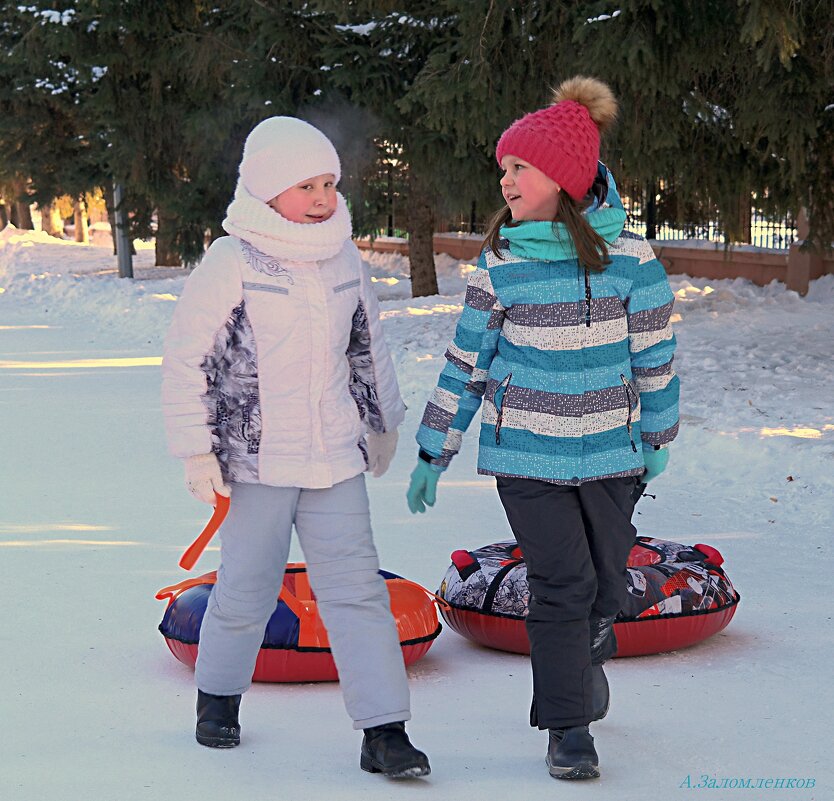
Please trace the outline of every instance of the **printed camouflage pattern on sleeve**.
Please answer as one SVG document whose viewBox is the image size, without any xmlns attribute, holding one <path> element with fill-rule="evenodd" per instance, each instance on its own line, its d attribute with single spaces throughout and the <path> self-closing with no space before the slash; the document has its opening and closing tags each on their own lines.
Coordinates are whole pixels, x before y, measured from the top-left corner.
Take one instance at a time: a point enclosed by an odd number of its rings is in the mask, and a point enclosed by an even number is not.
<svg viewBox="0 0 834 801">
<path fill-rule="evenodd" d="M 211 430 L 213 451 L 217 456 L 225 481 L 257 483 L 259 479 L 258 461 L 261 433 L 261 417 L 257 359 L 254 334 L 245 309 L 245 302 L 241 301 L 232 311 L 224 328 L 217 334 L 213 351 L 207 355 L 202 365 L 206 378 L 207 390 L 203 400 L 207 410 L 207 423 Z"/>
<path fill-rule="evenodd" d="M 347 354 L 351 369 L 350 382 L 350 391 L 359 411 L 369 430 L 379 433 L 384 432 L 384 425 L 376 389 L 373 360 L 371 349 L 371 337 L 367 314 L 361 299 L 353 316 L 352 329 Z"/>
</svg>

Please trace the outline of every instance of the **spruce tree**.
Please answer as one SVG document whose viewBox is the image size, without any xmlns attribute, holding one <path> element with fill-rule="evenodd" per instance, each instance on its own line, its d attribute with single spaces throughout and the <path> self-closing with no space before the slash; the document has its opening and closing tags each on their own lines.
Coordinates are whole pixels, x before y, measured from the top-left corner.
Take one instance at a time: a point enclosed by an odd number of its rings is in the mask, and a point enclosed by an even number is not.
<svg viewBox="0 0 834 801">
<path fill-rule="evenodd" d="M 473 0 L 464 4 L 451 0 L 441 0 L 433 5 L 435 13 L 454 21 L 448 25 L 446 40 L 438 42 L 400 104 L 451 147 L 451 151 L 437 160 L 438 169 L 465 198 L 475 202 L 480 220 L 504 206 L 499 186 L 500 170 L 494 158 L 497 141 L 503 131 L 516 119 L 549 103 L 552 86 L 583 67 L 582 59 L 572 42 L 569 4 L 515 0 Z"/>
<path fill-rule="evenodd" d="M 433 252 L 433 236 L 438 219 L 445 214 L 469 212 L 485 173 L 490 170 L 488 157 L 470 138 L 458 138 L 451 117 L 438 124 L 428 125 L 424 105 L 412 92 L 433 68 L 437 54 L 450 47 L 456 35 L 457 13 L 440 2 L 410 2 L 405 12 L 392 2 L 377 1 L 341 3 L 322 1 L 315 5 L 336 15 L 340 23 L 323 44 L 324 71 L 329 84 L 340 92 L 347 102 L 368 112 L 372 124 L 364 134 L 379 145 L 380 153 L 396 151 L 406 206 L 405 228 L 407 232 L 413 296 L 433 295 L 438 291 Z"/>
<path fill-rule="evenodd" d="M 99 75 L 79 65 L 72 49 L 78 23 L 76 3 L 66 2 L 56 11 L 51 3 L 7 4 L 0 6 L 0 104 L 0 182 L 9 187 L 16 200 L 25 208 L 31 201 L 46 209 L 55 197 L 66 195 L 79 198 L 99 185 L 103 177 L 104 147 L 91 128 L 87 104 Z"/>
<path fill-rule="evenodd" d="M 439 0 L 435 14 L 455 17 L 448 43 L 435 48 L 401 103 L 422 110 L 423 124 L 437 131 L 453 131 L 456 143 L 470 143 L 491 154 L 502 130 L 515 118 L 550 102 L 550 88 L 572 74 L 590 74 L 609 82 L 621 102 L 620 122 L 602 148 L 624 189 L 641 194 L 646 190 L 659 222 L 704 224 L 718 216 L 729 241 L 743 239 L 749 222 L 750 193 L 755 192 L 764 209 L 775 215 L 795 214 L 801 206 L 810 209 L 812 239 L 817 243 L 832 242 L 834 212 L 828 198 L 834 163 L 834 3 L 794 3 L 783 0 L 680 0 L 671 4 L 645 0 L 548 3 L 541 0 L 472 0 L 466 3 Z"/>
<path fill-rule="evenodd" d="M 157 263 L 197 262 L 208 240 L 223 234 L 220 225 L 234 189 L 243 142 L 251 127 L 266 116 L 293 112 L 303 97 L 314 90 L 318 72 L 308 66 L 313 45 L 313 29 L 307 29 L 307 4 L 296 1 L 270 5 L 233 0 L 208 4 L 200 2 L 95 0 L 84 7 L 87 36 L 81 39 L 79 48 L 88 63 L 100 63 L 106 70 L 91 105 L 108 145 L 109 164 L 114 178 L 124 185 L 134 224 L 148 224 L 152 209 L 157 217 Z"/>
<path fill-rule="evenodd" d="M 621 100 L 622 116 L 614 140 L 626 177 L 642 183 L 661 178 L 672 188 L 672 198 L 660 198 L 670 221 L 718 213 L 730 241 L 741 226 L 746 198 L 754 191 L 773 214 L 796 213 L 802 205 L 811 209 L 812 235 L 819 244 L 834 239 L 834 221 L 827 197 L 834 155 L 832 147 L 832 98 L 834 3 L 795 3 L 784 0 L 741 0 L 736 4 L 718 0 L 683 0 L 673 3 L 630 0 L 620 3 L 577 4 L 573 26 L 577 42 L 594 63 L 597 74 L 610 82 Z M 598 21 L 583 24 L 583 16 Z"/>
<path fill-rule="evenodd" d="M 127 208 L 136 233 L 149 234 L 152 213 L 156 215 L 156 264 L 193 263 L 203 253 L 205 232 L 216 213 L 211 203 L 217 171 L 223 167 L 215 137 L 226 133 L 223 107 L 211 109 L 216 89 L 210 73 L 198 74 L 192 69 L 195 38 L 221 14 L 201 16 L 202 4 L 196 3 L 96 0 L 85 5 L 81 15 L 84 26 L 78 37 L 78 50 L 85 63 L 98 66 L 103 74 L 90 106 L 101 135 L 107 142 L 108 163 L 113 179 L 125 187 Z"/>
</svg>

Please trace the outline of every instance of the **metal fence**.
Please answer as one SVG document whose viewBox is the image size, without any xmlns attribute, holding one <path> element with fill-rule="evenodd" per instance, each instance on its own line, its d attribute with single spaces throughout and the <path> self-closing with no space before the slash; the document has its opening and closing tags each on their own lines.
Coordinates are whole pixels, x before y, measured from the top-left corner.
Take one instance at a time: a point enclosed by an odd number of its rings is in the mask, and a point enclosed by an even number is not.
<svg viewBox="0 0 834 801">
<path fill-rule="evenodd" d="M 622 195 L 623 204 L 628 216 L 627 228 L 644 236 L 652 234 L 651 238 L 658 240 L 701 239 L 721 243 L 726 242 L 720 219 L 716 217 L 704 223 L 686 223 L 652 222 L 652 215 L 643 193 L 638 190 L 628 191 L 624 189 Z M 746 243 L 735 243 L 785 250 L 798 238 L 795 219 L 792 215 L 778 216 L 767 214 L 755 206 L 755 199 L 751 198 L 749 218 L 745 227 L 747 231 Z M 445 221 L 438 229 L 453 232 L 485 234 L 486 222 L 473 220 L 471 216 L 461 215 Z"/>
<path fill-rule="evenodd" d="M 645 190 L 623 188 L 621 195 L 624 207 L 628 215 L 627 228 L 650 239 L 661 240 L 701 239 L 721 243 L 726 241 L 721 220 L 717 215 L 710 216 L 708 220 L 690 223 L 683 221 L 673 223 L 666 221 L 657 221 L 653 210 L 646 200 Z M 764 248 L 787 249 L 798 238 L 795 218 L 791 215 L 775 215 L 766 213 L 756 206 L 755 197 L 751 197 L 749 211 L 744 224 L 744 235 L 734 244 L 747 244 Z"/>
</svg>

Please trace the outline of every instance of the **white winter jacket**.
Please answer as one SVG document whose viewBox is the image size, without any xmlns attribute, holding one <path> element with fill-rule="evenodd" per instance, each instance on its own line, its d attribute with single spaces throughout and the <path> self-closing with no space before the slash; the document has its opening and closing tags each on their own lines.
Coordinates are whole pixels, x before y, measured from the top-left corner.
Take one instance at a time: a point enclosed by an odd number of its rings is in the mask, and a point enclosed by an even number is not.
<svg viewBox="0 0 834 801">
<path fill-rule="evenodd" d="M 276 257 L 233 235 L 216 240 L 187 281 L 165 340 L 162 391 L 163 409 L 170 450 L 178 458 L 215 451 L 227 481 L 324 489 L 366 470 L 365 431 L 391 432 L 403 421 L 405 411 L 390 355 L 382 335 L 377 301 L 368 272 L 353 242 L 346 240 L 335 255 L 315 261 L 298 261 Z"/>
</svg>

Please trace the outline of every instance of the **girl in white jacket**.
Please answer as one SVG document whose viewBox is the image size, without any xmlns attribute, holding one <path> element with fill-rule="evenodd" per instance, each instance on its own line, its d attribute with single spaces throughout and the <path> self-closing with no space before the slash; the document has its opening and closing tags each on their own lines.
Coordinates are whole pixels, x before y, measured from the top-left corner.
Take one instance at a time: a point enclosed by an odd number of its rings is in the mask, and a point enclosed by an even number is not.
<svg viewBox="0 0 834 801">
<path fill-rule="evenodd" d="M 198 688 L 196 738 L 203 746 L 230 747 L 240 744 L 238 712 L 241 695 L 249 686 L 267 622 L 275 608 L 295 525 L 339 674 L 345 703 L 356 729 L 364 729 L 360 767 L 391 776 L 420 776 L 430 773 L 427 757 L 410 744 L 403 725 L 410 716 L 408 687 L 397 631 L 372 538 L 364 470 L 380 477 L 392 460 L 405 409 L 379 321 L 378 304 L 367 271 L 351 238 L 351 222 L 344 198 L 336 191 L 341 165 L 332 143 L 317 129 L 298 118 L 276 117 L 262 121 L 247 137 L 235 196 L 222 225 L 229 235 L 214 242 L 187 281 L 166 339 L 162 373 L 163 409 L 171 452 L 184 460 L 187 487 L 194 496 L 213 505 L 216 494 L 231 496 L 230 511 L 221 529 L 221 563 L 202 624 L 195 676 Z"/>
</svg>

